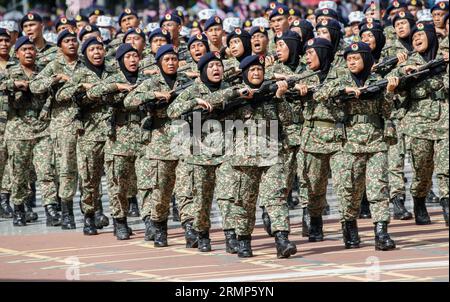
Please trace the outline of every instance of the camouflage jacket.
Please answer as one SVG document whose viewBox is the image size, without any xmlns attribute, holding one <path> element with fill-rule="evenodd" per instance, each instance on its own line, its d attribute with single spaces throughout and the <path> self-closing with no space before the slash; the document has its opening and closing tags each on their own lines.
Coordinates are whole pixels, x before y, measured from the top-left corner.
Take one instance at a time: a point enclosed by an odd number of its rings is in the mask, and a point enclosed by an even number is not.
<svg viewBox="0 0 450 302">
<path fill-rule="evenodd" d="M 9 108 L 8 103 L 8 93 L 5 93 L 5 81 L 7 80 L 8 76 L 9 69 L 17 63 L 11 56 L 9 60 L 6 64 L 4 69 L 0 67 L 0 136 L 4 136 L 5 130 Z M 0 143 L 2 143 L 1 140 Z"/>
<path fill-rule="evenodd" d="M 337 79 L 326 81 L 320 90 L 314 94 L 313 98 L 317 101 L 328 103 L 328 106 L 337 106 L 336 111 L 342 110 L 343 114 L 341 121 L 345 122 L 346 138 L 343 145 L 343 151 L 351 153 L 371 153 L 383 151 L 387 151 L 387 144 L 384 135 L 384 119 L 389 119 L 393 105 L 394 94 L 390 93 L 383 93 L 369 100 L 365 100 L 353 99 L 345 102 L 340 106 L 335 100 L 346 87 L 356 87 L 349 70 L 346 68 L 344 72 L 338 71 L 339 76 Z M 366 81 L 365 86 L 368 86 L 382 78 L 378 75 L 372 73 Z"/>
<path fill-rule="evenodd" d="M 234 140 L 232 150 L 226 149 L 227 158 L 233 166 L 250 166 L 265 167 L 274 165 L 283 161 L 283 147 L 287 145 L 283 140 L 283 123 L 279 120 L 286 115 L 288 116 L 292 115 L 285 99 L 273 97 L 270 101 L 264 100 L 264 103 L 259 105 L 252 105 L 252 100 L 248 100 L 249 104 L 236 110 L 230 118 L 234 118 L 235 125 L 241 125 L 244 127 L 243 131 L 233 136 Z M 245 84 L 240 84 L 224 90 L 223 89 L 220 101 L 225 102 L 239 98 L 238 90 L 245 87 Z M 258 125 L 258 132 L 254 131 Z M 217 103 L 212 100 L 213 106 Z"/>
<path fill-rule="evenodd" d="M 239 62 L 236 58 L 233 57 L 222 61 L 224 66 L 224 80 L 226 80 L 226 79 L 240 71 L 239 67 L 240 63 Z"/>
<path fill-rule="evenodd" d="M 140 62 L 140 70 L 146 71 L 144 70 L 150 70 L 158 68 L 156 64 L 155 56 L 151 53 L 150 53 L 146 55 L 145 54 L 142 60 Z"/>
<path fill-rule="evenodd" d="M 339 119 L 339 115 L 342 115 L 342 111 L 337 106 L 329 106 L 327 99 L 327 91 L 319 88 L 315 95 L 309 94 L 299 99 L 303 105 L 303 114 L 305 121 L 302 129 L 301 138 L 302 139 L 301 146 L 302 150 L 312 153 L 317 153 L 328 154 L 336 152 L 340 150 L 342 146 L 342 138 L 339 131 L 335 125 Z M 339 68 L 330 70 L 325 81 L 334 81 L 340 78 L 344 74 L 344 69 Z M 316 87 L 321 84 L 319 77 L 315 75 L 301 82 L 309 87 Z M 306 76 L 312 72 L 310 68 L 300 76 Z"/>
<path fill-rule="evenodd" d="M 112 40 L 110 42 L 107 46 L 107 52 L 106 57 L 110 58 L 114 58 L 117 50 L 118 48 L 123 42 L 124 33 L 118 33 L 115 38 Z"/>
<path fill-rule="evenodd" d="M 184 137 L 184 143 L 191 143 L 199 148 L 194 150 L 192 146 L 184 150 L 188 151 L 185 155 L 181 155 L 187 163 L 198 165 L 216 165 L 220 164 L 225 160 L 224 139 L 223 132 L 225 123 L 225 119 L 232 120 L 233 114 L 225 116 L 220 114 L 216 115 L 213 114 L 207 118 L 209 121 L 202 120 L 202 128 L 205 126 L 204 122 L 214 122 L 218 120 L 221 124 L 222 128 L 217 131 L 205 134 L 202 130 L 201 136 L 195 135 L 189 139 Z M 176 98 L 174 102 L 168 107 L 167 112 L 170 118 L 174 120 L 182 116 L 182 114 L 194 109 L 197 105 L 196 98 L 200 98 L 210 102 L 215 110 L 220 111 L 223 100 L 224 89 L 229 85 L 223 81 L 221 89 L 215 92 L 211 92 L 207 86 L 201 82 L 197 81 Z M 209 145 L 204 144 L 206 141 Z"/>
<path fill-rule="evenodd" d="M 449 76 L 444 70 L 441 74 L 436 74 L 405 89 L 399 92 L 401 102 L 406 104 L 407 111 L 405 116 L 400 123 L 399 130 L 408 136 L 431 140 L 445 139 L 448 138 L 449 124 L 449 98 L 448 91 L 445 87 L 444 80 Z M 405 74 L 403 67 L 407 65 L 414 65 L 418 66 L 426 63 L 420 54 L 415 53 L 404 63 L 392 72 L 390 75 L 395 76 L 401 76 Z"/>
<path fill-rule="evenodd" d="M 40 67 L 38 68 L 43 69 L 47 64 L 55 59 L 58 53 L 58 47 L 52 43 L 46 42 L 45 46 L 41 49 L 37 49 L 36 64 Z"/>
<path fill-rule="evenodd" d="M 278 104 L 279 110 L 279 118 L 282 125 L 283 133 L 283 142 L 285 143 L 285 147 L 293 147 L 301 145 L 301 130 L 303 121 L 302 110 L 301 105 L 294 100 L 286 96 L 282 103 Z M 282 63 L 277 61 L 275 64 L 266 68 L 265 78 L 269 80 L 274 78 L 276 74 L 280 74 L 288 76 L 297 76 L 297 74 L 291 70 L 288 66 Z"/>
<path fill-rule="evenodd" d="M 124 92 L 119 92 L 117 89 L 116 83 L 123 83 L 130 84 L 122 72 L 118 70 L 118 72 L 107 78 L 96 85 L 89 90 L 89 96 L 94 99 L 108 98 L 111 106 L 112 122 L 110 126 L 114 128 L 114 136 L 108 138 L 105 147 L 105 154 L 125 156 L 137 156 L 141 148 L 140 139 L 141 132 L 140 127 L 140 123 L 143 117 L 143 113 L 135 109 L 131 110 L 125 109 L 123 102 L 128 93 Z M 136 83 L 137 85 L 145 80 L 145 76 L 140 73 Z"/>
<path fill-rule="evenodd" d="M 146 145 L 145 156 L 150 159 L 171 160 L 176 160 L 179 158 L 173 154 L 170 145 L 173 138 L 173 134 L 170 130 L 170 120 L 167 114 L 167 108 L 162 108 L 151 111 L 152 124 L 151 137 Z M 153 102 L 157 101 L 154 92 L 169 92 L 181 85 L 181 77 L 178 77 L 173 89 L 169 87 L 161 74 L 158 74 L 146 80 L 128 94 L 124 101 L 125 108 L 129 110 L 137 110 L 142 105 L 148 102 Z"/>
<path fill-rule="evenodd" d="M 18 64 L 9 69 L 9 76 L 5 83 L 6 93 L 8 93 L 8 99 L 9 107 L 5 138 L 13 140 L 29 140 L 49 135 L 49 129 L 48 131 L 49 122 L 40 120 L 39 117 L 40 112 L 47 98 L 47 93 L 39 94 L 32 93 L 29 89 L 25 92 L 17 89 L 14 84 L 15 81 L 20 80 L 28 81 L 29 82 L 36 77 L 40 70 L 37 64 L 33 72 L 30 76 L 26 74 L 22 66 Z"/>
<path fill-rule="evenodd" d="M 99 99 L 92 96 L 90 90 L 86 91 L 81 84 L 87 83 L 92 84 L 96 84 L 100 81 L 112 75 L 116 71 L 106 64 L 101 79 L 91 70 L 84 66 L 80 67 L 74 74 L 72 78 L 57 92 L 56 98 L 56 102 L 68 104 L 70 102 L 75 102 L 81 112 L 81 120 L 84 132 L 81 136 L 83 140 L 105 142 L 109 128 L 108 123 L 111 113 L 107 106 L 109 99 L 103 98 Z"/>
<path fill-rule="evenodd" d="M 47 101 L 51 107 L 51 116 L 50 129 L 60 129 L 68 127 L 75 123 L 79 123 L 75 127 L 80 127 L 79 121 L 75 121 L 74 118 L 78 111 L 78 107 L 74 102 L 64 103 L 56 102 L 56 95 L 58 91 L 64 84 L 64 82 L 53 83 L 53 76 L 60 73 L 64 74 L 70 77 L 79 69 L 83 66 L 80 59 L 69 65 L 68 63 L 60 52 L 54 60 L 47 64 L 47 65 L 30 83 L 30 90 L 34 93 L 49 93 L 49 98 Z"/>
<path fill-rule="evenodd" d="M 395 39 L 396 41 L 396 35 L 395 28 L 391 25 L 384 27 L 384 32 L 386 39 L 386 44 L 391 44 Z"/>
</svg>

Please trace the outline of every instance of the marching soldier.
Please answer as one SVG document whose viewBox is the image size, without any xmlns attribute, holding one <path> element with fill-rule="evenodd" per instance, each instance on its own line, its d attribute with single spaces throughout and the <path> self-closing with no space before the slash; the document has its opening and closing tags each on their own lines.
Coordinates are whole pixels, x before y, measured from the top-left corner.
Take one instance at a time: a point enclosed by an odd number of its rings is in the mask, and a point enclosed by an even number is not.
<svg viewBox="0 0 450 302">
<path fill-rule="evenodd" d="M 58 194 L 61 198 L 62 216 L 62 229 L 75 229 L 76 227 L 73 209 L 73 199 L 76 193 L 77 185 L 77 161 L 76 163 L 77 130 L 81 128 L 80 121 L 75 119 L 78 109 L 75 103 L 71 101 L 65 103 L 57 102 L 56 97 L 57 92 L 82 65 L 81 61 L 78 56 L 78 48 L 79 46 L 76 34 L 72 29 L 67 29 L 60 32 L 58 36 L 57 45 L 60 51 L 58 56 L 44 68 L 30 84 L 31 91 L 37 93 L 50 93 L 50 102 L 45 106 L 41 112 L 41 118 L 50 119 L 50 131 L 57 162 L 59 183 Z"/>
</svg>

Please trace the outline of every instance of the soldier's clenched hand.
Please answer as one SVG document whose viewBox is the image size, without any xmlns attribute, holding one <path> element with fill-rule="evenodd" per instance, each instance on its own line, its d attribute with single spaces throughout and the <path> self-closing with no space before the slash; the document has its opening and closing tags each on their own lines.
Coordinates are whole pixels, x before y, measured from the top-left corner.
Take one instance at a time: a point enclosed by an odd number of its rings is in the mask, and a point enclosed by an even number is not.
<svg viewBox="0 0 450 302">
<path fill-rule="evenodd" d="M 388 77 L 387 80 L 388 80 L 388 84 L 386 88 L 388 92 L 394 92 L 394 90 L 398 87 L 399 83 L 399 78 L 397 77 Z"/>
<path fill-rule="evenodd" d="M 408 54 L 405 52 L 399 52 L 398 54 L 397 52 L 397 57 L 398 61 L 397 65 L 399 65 L 405 62 L 408 58 Z"/>
<path fill-rule="evenodd" d="M 137 85 L 132 85 L 124 83 L 116 83 L 117 89 L 121 92 L 129 92 L 135 88 L 136 86 Z"/>
<path fill-rule="evenodd" d="M 295 87 L 299 92 L 301 96 L 303 96 L 307 95 L 308 91 L 308 86 L 304 84 L 296 84 Z"/>
<path fill-rule="evenodd" d="M 208 102 L 200 98 L 196 98 L 197 104 L 199 106 L 204 109 L 209 111 L 210 113 L 213 109 L 212 105 Z"/>
<path fill-rule="evenodd" d="M 20 80 L 18 80 L 14 82 L 14 85 L 18 90 L 27 91 L 28 89 L 29 84 L 28 81 Z"/>
<path fill-rule="evenodd" d="M 243 88 L 239 90 L 240 97 L 246 99 L 252 99 L 254 94 L 255 90 L 247 88 Z"/>
<path fill-rule="evenodd" d="M 288 83 L 285 81 L 278 81 L 276 83 L 278 87 L 276 94 L 276 97 L 279 98 L 280 98 L 287 92 L 288 88 Z"/>
<path fill-rule="evenodd" d="M 360 98 L 359 97 L 361 93 L 362 92 L 358 89 L 360 88 L 354 87 L 346 87 L 345 90 L 346 93 L 349 94 L 354 94 L 356 98 Z"/>
<path fill-rule="evenodd" d="M 155 97 L 158 99 L 167 101 L 171 98 L 171 94 L 168 92 L 153 92 L 155 93 Z"/>
</svg>

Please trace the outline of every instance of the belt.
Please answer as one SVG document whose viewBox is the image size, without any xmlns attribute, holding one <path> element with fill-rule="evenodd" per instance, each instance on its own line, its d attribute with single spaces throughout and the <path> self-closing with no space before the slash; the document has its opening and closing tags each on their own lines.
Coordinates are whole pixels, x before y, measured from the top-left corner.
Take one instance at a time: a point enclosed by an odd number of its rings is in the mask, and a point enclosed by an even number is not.
<svg viewBox="0 0 450 302">
<path fill-rule="evenodd" d="M 349 120 L 351 125 L 356 124 L 371 124 L 377 128 L 383 128 L 383 122 L 380 116 L 378 115 L 367 115 L 355 114 L 357 115 L 352 115 Z"/>
<path fill-rule="evenodd" d="M 324 128 L 336 128 L 336 126 L 334 122 L 322 121 L 314 120 L 312 121 L 306 121 L 304 122 L 304 126 L 311 128 L 319 127 Z"/>
<path fill-rule="evenodd" d="M 120 125 L 124 125 L 129 123 L 132 122 L 137 122 L 139 123 L 142 119 L 141 115 L 137 113 L 121 112 L 117 112 L 115 115 L 116 124 Z"/>
</svg>

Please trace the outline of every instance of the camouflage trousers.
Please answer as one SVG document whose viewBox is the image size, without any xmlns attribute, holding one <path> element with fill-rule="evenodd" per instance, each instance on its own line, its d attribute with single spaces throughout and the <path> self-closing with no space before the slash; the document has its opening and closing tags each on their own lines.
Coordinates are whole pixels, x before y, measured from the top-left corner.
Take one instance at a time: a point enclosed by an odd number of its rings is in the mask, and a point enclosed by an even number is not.
<svg viewBox="0 0 450 302">
<path fill-rule="evenodd" d="M 129 206 L 128 198 L 129 188 L 133 186 L 133 179 L 132 175 L 135 174 L 135 166 L 136 156 L 123 156 L 119 155 L 105 154 L 105 166 L 107 178 L 107 186 L 112 218 L 123 218 L 127 217 Z"/>
<path fill-rule="evenodd" d="M 398 195 L 404 195 L 406 191 L 405 186 L 405 176 L 404 172 L 405 168 L 405 157 L 406 153 L 405 136 L 398 132 L 397 144 L 391 145 L 388 146 L 388 163 L 390 198 L 393 198 Z"/>
<path fill-rule="evenodd" d="M 443 140 L 436 140 L 436 141 L 411 137 L 410 136 L 411 154 L 413 173 L 413 177 L 410 189 L 412 197 L 426 197 L 432 186 L 432 181 L 433 169 L 435 172 L 438 180 L 439 194 L 440 198 L 449 197 L 449 142 L 448 138 Z"/>
<path fill-rule="evenodd" d="M 42 200 L 44 206 L 52 204 L 56 204 L 56 194 L 55 175 L 52 164 L 53 154 L 52 142 L 49 136 L 45 136 L 31 140 L 7 140 L 8 158 L 8 168 L 10 173 L 11 191 L 11 201 L 17 205 L 23 204 L 31 194 L 30 185 L 30 176 L 33 172 L 33 167 L 36 172 L 37 181 L 42 193 Z"/>
<path fill-rule="evenodd" d="M 365 189 L 370 206 L 373 222 L 390 222 L 389 203 L 388 176 L 387 161 L 387 152 L 365 153 L 358 153 L 354 154 L 345 152 L 342 152 L 340 161 L 342 166 L 338 168 L 341 174 L 333 178 L 337 181 L 337 186 L 335 183 L 335 188 L 338 188 L 338 197 L 340 204 L 339 209 L 341 216 L 341 221 L 351 221 L 357 219 L 359 215 L 362 196 Z"/>
<path fill-rule="evenodd" d="M 342 156 L 342 152 L 336 152 L 327 154 L 317 153 L 312 153 L 304 151 L 300 151 L 299 153 L 303 153 L 303 173 L 302 178 L 303 178 L 307 188 L 308 200 L 307 206 L 311 217 L 318 217 L 322 216 L 323 211 L 327 205 L 326 196 L 327 193 L 328 177 L 331 171 L 333 179 L 334 190 L 337 194 L 338 190 L 337 186 L 341 174 L 340 170 L 341 166 Z"/>
<path fill-rule="evenodd" d="M 216 171 L 216 179 L 215 190 L 214 194 L 218 204 L 221 215 L 222 222 L 222 226 L 223 230 L 230 230 L 235 229 L 236 225 L 233 215 L 234 211 L 235 203 L 234 204 L 235 199 L 236 177 L 235 171 L 231 164 L 227 161 L 224 161 L 219 167 Z"/>
<path fill-rule="evenodd" d="M 237 184 L 235 201 L 232 214 L 234 218 L 236 234 L 243 236 L 246 235 L 251 235 L 254 229 L 255 224 L 256 204 L 258 196 L 261 189 L 261 196 L 268 199 L 263 202 L 271 210 L 272 214 L 271 220 L 272 224 L 272 231 L 275 232 L 280 230 L 289 231 L 289 222 L 288 207 L 286 203 L 287 192 L 285 174 L 283 170 L 283 164 L 279 164 L 269 167 L 250 167 L 240 166 L 234 167 L 236 175 Z"/>
<path fill-rule="evenodd" d="M 286 155 L 284 162 L 284 170 L 286 174 L 287 189 L 288 193 L 292 190 L 295 177 L 297 174 L 299 183 L 298 192 L 300 201 L 300 205 L 302 208 L 306 208 L 308 204 L 308 193 L 307 186 L 302 176 L 303 174 L 303 152 L 301 152 L 299 147 L 294 147 L 289 150 Z"/>
<path fill-rule="evenodd" d="M 77 163 L 79 175 L 81 183 L 81 200 L 82 208 L 85 214 L 93 214 L 97 209 L 96 201 L 101 198 L 100 191 L 101 179 L 104 167 L 104 151 L 105 141 L 90 141 L 81 139 L 78 140 L 77 149 Z"/>
<path fill-rule="evenodd" d="M 4 174 L 4 171 L 8 170 L 6 169 L 5 168 L 7 164 L 7 154 L 6 142 L 5 142 L 3 134 L 1 134 L 0 137 L 0 179 L 2 179 Z"/>
<path fill-rule="evenodd" d="M 55 162 L 58 184 L 58 196 L 64 201 L 72 201 L 76 193 L 78 181 L 77 160 L 77 143 L 78 137 L 76 133 L 76 129 L 71 129 L 63 128 L 61 129 L 54 129 L 51 133 L 55 157 Z"/>
<path fill-rule="evenodd" d="M 192 176 L 193 172 L 193 165 L 188 164 L 183 160 L 179 160 L 179 162 L 176 169 L 175 194 L 176 199 L 179 209 L 181 224 L 183 225 L 187 222 L 194 220 L 195 211 L 195 207 L 193 205 L 193 198 L 192 194 L 193 186 Z"/>
<path fill-rule="evenodd" d="M 167 220 L 169 215 L 171 197 L 174 191 L 176 176 L 176 171 L 178 163 L 178 160 L 163 160 L 149 159 L 145 157 L 139 157 L 136 169 L 138 190 L 142 201 L 141 216 L 143 220 L 145 217 L 150 216 L 152 221 L 162 222 Z"/>
</svg>

